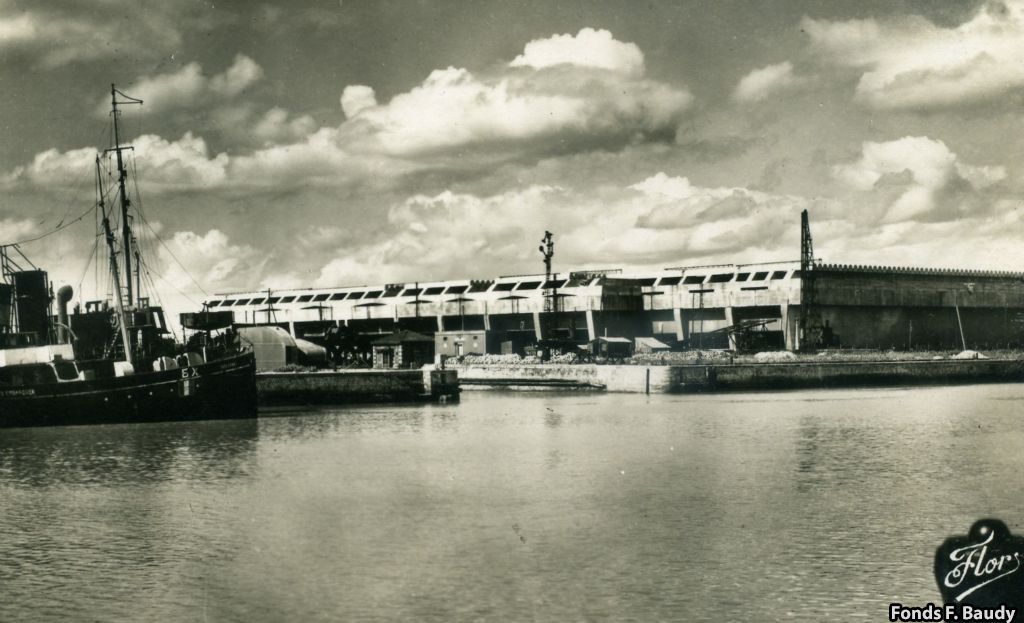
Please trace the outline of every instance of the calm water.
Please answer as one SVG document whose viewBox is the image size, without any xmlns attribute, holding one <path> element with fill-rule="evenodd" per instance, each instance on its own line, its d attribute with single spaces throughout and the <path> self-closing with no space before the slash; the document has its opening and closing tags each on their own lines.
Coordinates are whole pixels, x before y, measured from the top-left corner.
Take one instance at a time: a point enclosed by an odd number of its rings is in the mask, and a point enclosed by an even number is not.
<svg viewBox="0 0 1024 623">
<path fill-rule="evenodd" d="M 983 515 L 1003 518 L 1014 532 L 1024 532 L 1024 417 L 1024 384 L 956 387 L 691 396 L 465 393 L 462 405 L 341 408 L 292 415 L 284 411 L 257 421 L 0 431 L 0 620 L 191 621 L 529 620 L 550 621 L 608 620 L 759 621 L 884 620 L 890 600 L 919 605 L 939 599 L 930 570 L 936 545 Z"/>
</svg>

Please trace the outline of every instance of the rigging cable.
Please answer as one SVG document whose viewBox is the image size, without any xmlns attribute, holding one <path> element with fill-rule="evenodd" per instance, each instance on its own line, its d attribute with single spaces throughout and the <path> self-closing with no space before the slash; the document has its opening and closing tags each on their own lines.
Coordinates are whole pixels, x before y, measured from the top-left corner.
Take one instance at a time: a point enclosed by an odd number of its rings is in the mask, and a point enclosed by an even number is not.
<svg viewBox="0 0 1024 623">
<path fill-rule="evenodd" d="M 93 247 L 86 264 L 79 279 L 76 292 L 81 296 L 82 289 L 82 285 L 89 268 L 93 264 L 93 260 L 98 257 L 99 243 L 100 237 L 95 235 Z M 98 268 L 99 262 L 97 259 L 96 264 Z"/>
<path fill-rule="evenodd" d="M 78 201 L 79 196 L 85 184 L 85 176 L 78 176 L 78 180 L 73 188 L 66 208 L 63 214 L 54 228 L 37 236 L 27 238 L 14 242 L 3 245 L 18 245 L 37 241 L 54 234 L 82 220 L 95 206 L 91 207 L 73 220 L 68 223 L 66 220 L 73 207 Z M 98 139 L 101 139 L 106 130 L 104 130 L 99 133 Z M 89 178 L 93 177 L 90 171 Z M 45 222 L 45 218 L 40 222 Z"/>
<path fill-rule="evenodd" d="M 137 186 L 137 177 L 135 161 L 133 156 L 130 161 L 133 172 L 133 182 L 135 182 L 135 187 L 137 206 L 136 212 L 139 214 L 140 219 L 153 236 L 168 253 L 196 286 L 208 299 L 210 295 L 180 261 L 169 247 L 150 224 L 143 213 L 142 204 L 142 199 Z"/>
<path fill-rule="evenodd" d="M 140 263 L 145 270 L 146 277 L 155 292 L 157 289 L 151 275 L 154 274 L 165 283 L 169 285 L 182 296 L 196 306 L 201 307 L 199 303 L 154 269 L 151 268 L 145 258 L 140 256 Z M 167 323 L 167 327 L 171 332 L 177 338 L 171 325 Z M 162 301 L 158 301 L 160 302 L 162 307 Z"/>
<path fill-rule="evenodd" d="M 72 221 L 66 222 L 50 231 L 44 233 L 37 236 L 24 239 L 12 243 L 8 243 L 3 246 L 15 245 L 19 245 L 37 241 L 59 232 L 82 220 L 94 210 L 95 210 L 96 205 L 91 206 Z"/>
</svg>

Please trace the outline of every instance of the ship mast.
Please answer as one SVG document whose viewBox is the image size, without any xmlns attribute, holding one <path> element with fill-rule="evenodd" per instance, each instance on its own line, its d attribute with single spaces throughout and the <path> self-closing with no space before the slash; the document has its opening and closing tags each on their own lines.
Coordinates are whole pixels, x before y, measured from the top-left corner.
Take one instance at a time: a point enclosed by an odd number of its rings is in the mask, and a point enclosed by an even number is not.
<svg viewBox="0 0 1024 623">
<path fill-rule="evenodd" d="M 115 85 L 111 83 L 111 94 L 114 140 L 114 147 L 105 152 L 115 151 L 116 156 L 121 209 L 122 227 L 122 240 L 125 275 L 125 285 L 127 296 L 127 306 L 133 306 L 132 235 L 129 217 L 129 210 L 130 202 L 126 190 L 126 184 L 127 172 L 124 166 L 122 151 L 133 148 L 129 146 L 121 146 L 120 141 L 118 119 L 120 115 L 118 104 L 143 104 L 142 100 L 130 97 L 116 90 Z M 120 281 L 115 278 L 118 298 L 120 299 Z M 117 95 L 123 96 L 124 100 L 118 101 Z"/>
<path fill-rule="evenodd" d="M 124 346 L 125 359 L 129 364 L 133 364 L 127 320 L 122 299 L 120 295 L 120 279 L 118 265 L 116 257 L 115 241 L 106 210 L 103 194 L 103 188 L 99 156 L 96 160 L 97 185 L 98 195 L 98 205 L 100 209 L 105 237 L 109 250 L 111 275 L 117 289 L 115 300 L 118 322 Z"/>
</svg>

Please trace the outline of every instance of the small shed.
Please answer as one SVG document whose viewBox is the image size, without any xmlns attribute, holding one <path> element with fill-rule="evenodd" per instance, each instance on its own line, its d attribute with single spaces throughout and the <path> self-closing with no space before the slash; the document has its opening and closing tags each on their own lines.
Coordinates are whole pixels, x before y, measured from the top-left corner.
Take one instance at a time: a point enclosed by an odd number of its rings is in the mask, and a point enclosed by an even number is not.
<svg viewBox="0 0 1024 623">
<path fill-rule="evenodd" d="M 378 338 L 372 342 L 373 358 L 373 367 L 381 369 L 402 368 L 417 368 L 432 362 L 434 358 L 434 338 L 412 331 L 401 330 L 394 333 Z"/>
<path fill-rule="evenodd" d="M 633 344 L 631 340 L 621 337 L 598 337 L 590 343 L 590 349 L 592 354 L 596 356 L 607 357 L 627 357 L 631 355 Z"/>
<path fill-rule="evenodd" d="M 671 349 L 668 345 L 653 337 L 637 337 L 635 340 L 635 353 L 642 353 L 665 352 L 671 350 Z"/>
</svg>

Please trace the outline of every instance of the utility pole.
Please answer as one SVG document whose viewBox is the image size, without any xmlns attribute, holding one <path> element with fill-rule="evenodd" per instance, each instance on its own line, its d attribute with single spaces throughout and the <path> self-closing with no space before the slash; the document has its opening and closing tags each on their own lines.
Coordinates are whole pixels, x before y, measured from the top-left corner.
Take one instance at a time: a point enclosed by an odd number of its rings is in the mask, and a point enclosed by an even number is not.
<svg viewBox="0 0 1024 623">
<path fill-rule="evenodd" d="M 959 332 L 961 339 L 962 346 L 962 350 L 967 350 L 966 344 L 958 301 L 957 292 L 954 288 L 953 293 L 954 307 L 955 309 Z"/>
<path fill-rule="evenodd" d="M 545 284 L 551 284 L 545 299 L 544 308 L 547 318 L 546 324 L 548 329 L 545 333 L 545 338 L 550 340 L 553 336 L 555 327 L 554 323 L 557 322 L 557 318 L 551 315 L 557 316 L 557 288 L 553 286 L 552 275 L 552 259 L 554 255 L 554 243 L 553 234 L 549 231 L 545 231 L 545 235 L 541 242 L 539 249 L 544 258 L 545 270 Z"/>
</svg>

